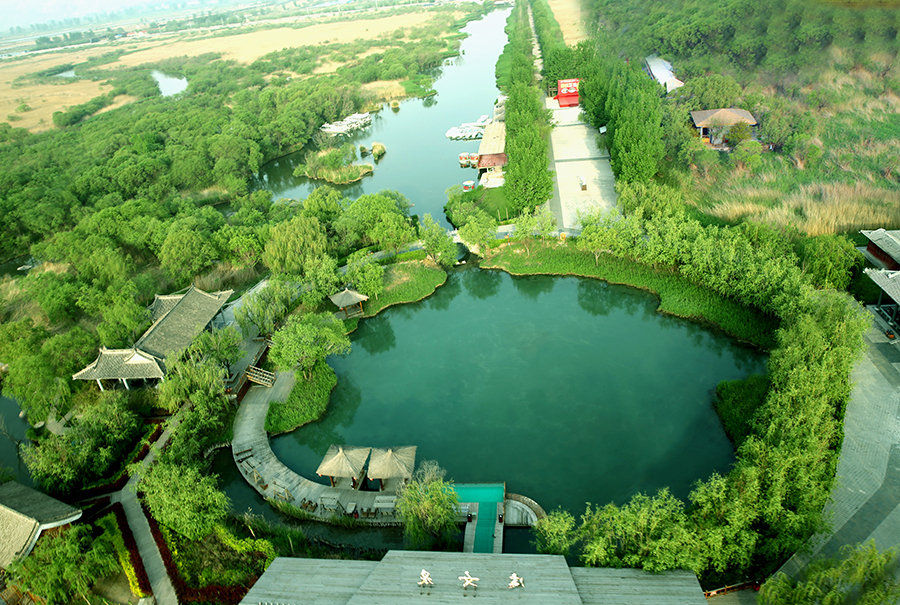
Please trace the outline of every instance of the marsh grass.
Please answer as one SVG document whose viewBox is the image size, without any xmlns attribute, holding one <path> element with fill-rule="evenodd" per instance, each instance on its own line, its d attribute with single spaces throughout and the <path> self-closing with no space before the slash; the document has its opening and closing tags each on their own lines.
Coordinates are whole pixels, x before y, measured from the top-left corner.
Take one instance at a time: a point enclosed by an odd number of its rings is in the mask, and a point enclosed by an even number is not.
<svg viewBox="0 0 900 605">
<path fill-rule="evenodd" d="M 851 232 L 875 226 L 891 229 L 900 227 L 900 192 L 884 189 L 867 183 L 857 182 L 852 184 L 838 183 L 821 183 L 799 186 L 797 190 L 779 200 L 773 195 L 759 195 L 728 202 L 720 202 L 708 210 L 710 214 L 728 221 L 751 220 L 762 222 L 784 228 L 792 226 L 811 236 Z"/>
<path fill-rule="evenodd" d="M 197 288 L 209 292 L 231 289 L 237 293 L 257 283 L 263 275 L 263 271 L 256 266 L 246 267 L 235 267 L 225 264 L 220 264 L 207 273 L 196 278 L 193 283 Z"/>
<path fill-rule="evenodd" d="M 382 310 L 393 305 L 419 301 L 429 296 L 441 285 L 447 280 L 447 273 L 441 269 L 428 265 L 423 261 L 410 261 L 387 266 L 385 272 L 385 289 L 377 299 L 371 298 L 364 303 L 364 317 L 372 317 Z"/>
</svg>

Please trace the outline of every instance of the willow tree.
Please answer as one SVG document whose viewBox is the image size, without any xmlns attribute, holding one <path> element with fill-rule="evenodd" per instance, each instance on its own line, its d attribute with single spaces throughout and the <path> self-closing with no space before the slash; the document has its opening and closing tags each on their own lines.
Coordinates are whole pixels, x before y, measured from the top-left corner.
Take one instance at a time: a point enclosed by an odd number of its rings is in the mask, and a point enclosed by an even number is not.
<svg viewBox="0 0 900 605">
<path fill-rule="evenodd" d="M 401 488 L 397 496 L 396 506 L 400 517 L 404 523 L 405 536 L 412 546 L 426 548 L 431 544 L 445 542 L 451 540 L 458 529 L 457 520 L 458 513 L 457 508 L 459 499 L 451 481 L 445 479 L 445 471 L 433 460 L 424 460 L 410 482 Z"/>
</svg>

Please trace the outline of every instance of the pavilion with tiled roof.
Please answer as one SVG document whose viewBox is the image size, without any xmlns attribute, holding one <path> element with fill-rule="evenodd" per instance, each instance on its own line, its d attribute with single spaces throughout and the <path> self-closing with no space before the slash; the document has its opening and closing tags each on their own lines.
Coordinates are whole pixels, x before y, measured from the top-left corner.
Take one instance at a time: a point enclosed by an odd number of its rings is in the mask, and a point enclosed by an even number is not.
<svg viewBox="0 0 900 605">
<path fill-rule="evenodd" d="M 888 230 L 882 228 L 875 230 L 863 230 L 859 232 L 869 240 L 866 251 L 883 264 L 886 269 L 894 271 L 900 270 L 900 230 Z"/>
<path fill-rule="evenodd" d="M 128 380 L 162 379 L 166 373 L 165 360 L 168 355 L 184 350 L 202 330 L 206 328 L 231 295 L 233 290 L 208 293 L 191 286 L 186 293 L 177 295 L 157 295 L 150 308 L 152 324 L 132 348 L 114 349 L 101 348 L 97 359 L 85 368 L 72 376 L 75 380 L 96 380 L 102 391 L 102 380 L 119 380 L 128 388 Z"/>
<path fill-rule="evenodd" d="M 29 554 L 42 531 L 66 525 L 81 517 L 82 511 L 70 506 L 36 490 L 27 487 L 14 481 L 0 485 L 0 550 L 0 568 L 5 568 L 11 563 Z"/>
</svg>

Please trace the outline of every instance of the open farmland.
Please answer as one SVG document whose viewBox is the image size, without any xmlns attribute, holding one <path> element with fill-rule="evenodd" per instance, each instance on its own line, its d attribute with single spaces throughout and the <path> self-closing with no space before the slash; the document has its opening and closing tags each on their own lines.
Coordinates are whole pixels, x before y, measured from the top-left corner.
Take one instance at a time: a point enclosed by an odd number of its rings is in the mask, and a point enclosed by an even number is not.
<svg viewBox="0 0 900 605">
<path fill-rule="evenodd" d="M 59 51 L 0 61 L 0 121 L 9 121 L 14 126 L 38 132 L 52 128 L 52 113 L 84 103 L 110 90 L 111 86 L 100 82 L 59 78 L 59 83 L 34 83 L 17 79 L 64 64 L 78 64 L 111 51 L 125 48 L 129 52 L 110 66 L 130 67 L 154 63 L 173 57 L 198 55 L 213 52 L 221 53 L 224 59 L 250 63 L 268 53 L 288 47 L 377 38 L 403 28 L 423 26 L 435 19 L 435 13 L 416 11 L 382 18 L 327 22 L 300 28 L 282 27 L 243 33 L 238 30 L 232 35 L 188 35 L 182 34 L 156 35 L 65 51 Z M 123 96 L 118 98 L 112 107 L 119 106 L 133 99 Z M 396 97 L 401 87 L 395 85 L 392 91 Z M 30 109 L 17 111 L 24 103 Z M 10 115 L 20 118 L 9 120 Z"/>
</svg>

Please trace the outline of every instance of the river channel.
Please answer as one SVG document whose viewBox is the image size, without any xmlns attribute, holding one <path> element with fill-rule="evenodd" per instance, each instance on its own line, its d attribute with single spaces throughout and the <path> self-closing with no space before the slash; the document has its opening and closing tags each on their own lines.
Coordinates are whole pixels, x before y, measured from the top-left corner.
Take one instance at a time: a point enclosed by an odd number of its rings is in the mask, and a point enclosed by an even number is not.
<svg viewBox="0 0 900 605">
<path fill-rule="evenodd" d="M 386 106 L 375 115 L 370 127 L 341 139 L 371 148 L 372 142 L 382 142 L 386 147 L 387 153 L 376 165 L 373 174 L 356 183 L 337 187 L 346 196 L 354 199 L 365 193 L 372 193 L 385 189 L 401 191 L 413 204 L 412 213 L 421 215 L 428 213 L 445 226 L 449 227 L 443 212 L 446 199 L 445 191 L 451 186 L 476 177 L 476 170 L 459 168 L 458 153 L 478 151 L 479 141 L 451 141 L 444 135 L 450 127 L 477 120 L 483 114 L 492 115 L 494 103 L 500 94 L 495 84 L 494 66 L 507 40 L 503 29 L 510 10 L 495 10 L 478 21 L 470 22 L 462 31 L 470 35 L 461 44 L 461 54 L 437 70 L 438 78 L 434 85 L 437 95 L 424 99 L 413 99 L 402 102 L 397 113 Z M 303 161 L 304 152 L 298 152 L 265 164 L 251 184 L 251 188 L 271 190 L 276 198 L 302 199 L 323 182 L 292 176 L 294 167 Z"/>
</svg>

